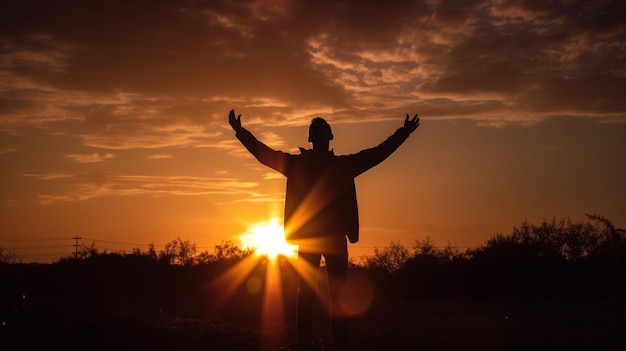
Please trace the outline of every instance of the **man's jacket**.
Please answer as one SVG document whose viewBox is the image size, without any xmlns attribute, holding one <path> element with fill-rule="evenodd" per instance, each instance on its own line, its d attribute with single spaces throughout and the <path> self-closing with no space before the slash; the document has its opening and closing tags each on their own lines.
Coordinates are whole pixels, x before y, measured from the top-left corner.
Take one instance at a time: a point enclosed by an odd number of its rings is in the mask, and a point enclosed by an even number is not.
<svg viewBox="0 0 626 351">
<path fill-rule="evenodd" d="M 350 242 L 355 244 L 359 239 L 359 227 L 358 210 L 354 178 L 383 161 L 397 149 L 408 137 L 410 133 L 406 129 L 401 128 L 379 145 L 373 148 L 363 150 L 355 154 L 335 156 L 333 151 L 321 152 L 300 148 L 300 154 L 291 154 L 274 150 L 256 139 L 248 130 L 242 128 L 236 132 L 236 136 L 251 154 L 263 164 L 283 174 L 287 179 L 284 217 L 286 240 L 301 245 L 309 245 L 312 239 L 329 236 L 347 236 Z"/>
</svg>

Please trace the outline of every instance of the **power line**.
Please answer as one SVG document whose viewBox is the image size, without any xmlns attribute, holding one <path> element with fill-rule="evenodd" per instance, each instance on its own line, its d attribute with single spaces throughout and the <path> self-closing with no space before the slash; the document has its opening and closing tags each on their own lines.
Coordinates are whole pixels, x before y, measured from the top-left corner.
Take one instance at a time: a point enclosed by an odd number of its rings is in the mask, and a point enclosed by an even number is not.
<svg viewBox="0 0 626 351">
<path fill-rule="evenodd" d="M 21 247 L 12 247 L 12 249 L 20 250 L 24 250 L 43 249 L 64 248 L 68 248 L 68 245 L 64 245 L 62 246 L 39 246 Z M 66 238 L 65 240 L 67 240 Z"/>
<path fill-rule="evenodd" d="M 21 242 L 40 241 L 65 241 L 68 239 L 66 238 L 46 238 L 42 239 L 0 239 L 0 242 Z"/>
<path fill-rule="evenodd" d="M 165 246 L 163 245 L 157 245 L 150 243 L 151 244 L 139 243 L 122 242 L 116 241 L 104 240 L 89 238 L 83 238 L 86 240 L 90 240 L 95 242 L 95 241 L 99 242 L 110 243 L 126 245 L 134 245 L 147 246 L 151 245 L 156 246 Z"/>
</svg>

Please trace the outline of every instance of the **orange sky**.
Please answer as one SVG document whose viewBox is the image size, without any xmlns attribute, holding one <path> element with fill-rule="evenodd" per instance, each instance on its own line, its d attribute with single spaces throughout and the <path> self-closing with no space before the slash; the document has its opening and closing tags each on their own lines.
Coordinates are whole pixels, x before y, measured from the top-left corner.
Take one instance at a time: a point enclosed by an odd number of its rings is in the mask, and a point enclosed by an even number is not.
<svg viewBox="0 0 626 351">
<path fill-rule="evenodd" d="M 450 242 L 462 248 L 483 244 L 493 234 L 507 233 L 526 219 L 534 222 L 567 216 L 579 221 L 587 213 L 603 214 L 620 227 L 626 226 L 626 163 L 623 156 L 626 149 L 626 25 L 622 18 L 626 5 L 621 1 L 549 3 L 530 1 L 220 1 L 19 1 L 0 4 L 0 210 L 0 246 L 13 250 L 24 262 L 49 262 L 74 252 L 72 236 L 82 236 L 81 243 L 110 251 L 146 249 L 151 242 L 159 249 L 178 237 L 195 241 L 200 249 L 212 251 L 214 245 L 245 232 L 250 225 L 282 215 L 285 180 L 251 158 L 235 138 L 226 120 L 231 107 L 243 115 L 242 121 L 259 139 L 280 150 L 296 152 L 299 145 L 307 148 L 307 127 L 312 117 L 321 116 L 330 122 L 336 139 L 330 144 L 338 155 L 377 145 L 402 125 L 405 114 L 420 112 L 421 126 L 393 156 L 356 180 L 362 226 L 361 242 L 350 247 L 352 257 L 366 254 L 395 240 L 408 245 L 429 235 L 439 246 Z"/>
</svg>

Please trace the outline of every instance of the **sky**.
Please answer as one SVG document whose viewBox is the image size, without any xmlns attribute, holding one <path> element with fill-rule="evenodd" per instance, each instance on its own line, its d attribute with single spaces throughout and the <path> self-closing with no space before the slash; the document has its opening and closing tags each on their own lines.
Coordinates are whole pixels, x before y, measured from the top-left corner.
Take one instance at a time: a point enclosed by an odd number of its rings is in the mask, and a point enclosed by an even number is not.
<svg viewBox="0 0 626 351">
<path fill-rule="evenodd" d="M 526 221 L 537 223 L 554 218 L 586 219 L 585 214 L 600 214 L 619 227 L 626 227 L 626 161 L 626 22 L 624 1 L 486 1 L 336 1 L 254 0 L 36 1 L 2 1 L 0 13 L 0 245 L 25 262 L 50 262 L 74 252 L 76 242 L 110 252 L 145 250 L 153 243 L 157 250 L 176 238 L 195 242 L 200 252 L 237 237 L 254 225 L 282 219 L 285 179 L 253 159 L 236 139 L 227 121 L 230 108 L 242 115 L 242 124 L 272 148 L 294 153 L 307 143 L 308 123 L 320 115 L 331 124 L 335 138 L 330 144 L 336 154 L 350 154 L 377 145 L 402 125 L 405 115 L 419 113 L 421 125 L 389 159 L 356 179 L 361 222 L 361 241 L 348 249 L 352 257 L 361 257 L 394 241 L 410 247 L 413 242 L 428 237 L 437 244 L 471 248 Z"/>
</svg>

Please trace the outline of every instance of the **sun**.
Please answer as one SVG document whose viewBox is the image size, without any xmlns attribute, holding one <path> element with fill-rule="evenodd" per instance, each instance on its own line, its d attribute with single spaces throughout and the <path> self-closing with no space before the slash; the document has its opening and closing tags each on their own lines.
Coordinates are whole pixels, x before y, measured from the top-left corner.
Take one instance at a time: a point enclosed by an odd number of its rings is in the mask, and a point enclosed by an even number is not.
<svg viewBox="0 0 626 351">
<path fill-rule="evenodd" d="M 240 238 L 244 249 L 254 249 L 256 254 L 266 256 L 271 259 L 275 259 L 279 254 L 289 258 L 293 258 L 297 256 L 297 246 L 288 244 L 285 239 L 283 226 L 279 224 L 277 219 L 273 219 L 268 222 L 257 223 L 249 227 L 247 232 L 241 235 Z"/>
</svg>

